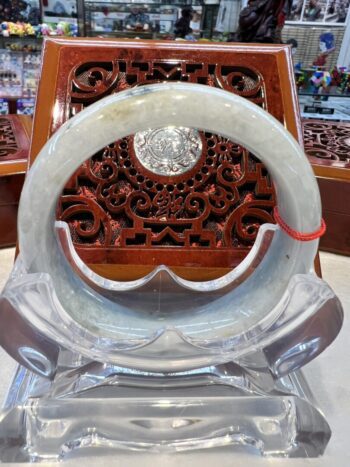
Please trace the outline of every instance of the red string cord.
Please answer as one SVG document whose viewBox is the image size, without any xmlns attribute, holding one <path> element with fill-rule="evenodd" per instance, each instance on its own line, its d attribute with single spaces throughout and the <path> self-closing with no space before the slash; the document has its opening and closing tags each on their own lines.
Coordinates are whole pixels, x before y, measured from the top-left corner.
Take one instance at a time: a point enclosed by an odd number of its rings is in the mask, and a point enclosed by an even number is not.
<svg viewBox="0 0 350 467">
<path fill-rule="evenodd" d="M 296 240 L 301 241 L 311 241 L 321 237 L 325 233 L 326 229 L 326 223 L 322 218 L 320 227 L 317 231 L 310 233 L 305 233 L 299 232 L 293 229 L 289 226 L 285 222 L 281 217 L 278 210 L 277 205 L 274 209 L 273 213 L 275 220 L 280 227 L 284 231 L 291 237 Z"/>
</svg>

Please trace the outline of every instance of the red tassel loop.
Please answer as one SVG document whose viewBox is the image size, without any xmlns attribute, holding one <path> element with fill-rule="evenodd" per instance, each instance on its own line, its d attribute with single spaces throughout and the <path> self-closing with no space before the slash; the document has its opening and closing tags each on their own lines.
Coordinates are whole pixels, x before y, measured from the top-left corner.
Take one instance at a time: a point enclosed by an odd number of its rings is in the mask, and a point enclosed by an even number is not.
<svg viewBox="0 0 350 467">
<path fill-rule="evenodd" d="M 274 209 L 273 213 L 275 220 L 282 230 L 286 232 L 289 236 L 296 240 L 301 241 L 311 241 L 321 237 L 325 233 L 326 229 L 326 223 L 322 218 L 320 227 L 317 231 L 310 233 L 302 233 L 295 230 L 288 226 L 281 217 L 278 210 L 277 205 Z"/>
</svg>

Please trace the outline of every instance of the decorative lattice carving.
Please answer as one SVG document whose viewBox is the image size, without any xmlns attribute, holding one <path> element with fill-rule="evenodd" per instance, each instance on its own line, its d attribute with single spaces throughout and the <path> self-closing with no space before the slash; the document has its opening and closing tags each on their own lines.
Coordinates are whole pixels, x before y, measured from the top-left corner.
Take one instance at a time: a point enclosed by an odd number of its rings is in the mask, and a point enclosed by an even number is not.
<svg viewBox="0 0 350 467">
<path fill-rule="evenodd" d="M 0 117 L 0 160 L 3 160 L 10 155 L 14 154 L 19 151 L 19 146 L 15 134 L 15 130 L 13 125 L 10 119 L 5 117 Z"/>
<path fill-rule="evenodd" d="M 199 132 L 201 151 L 191 165 L 183 170 L 167 171 L 154 169 L 141 161 L 135 151 L 135 137 L 131 135 L 106 147 L 82 165 L 68 185 L 61 199 L 61 218 L 69 223 L 75 244 L 127 247 L 179 247 L 200 248 L 250 247 L 254 241 L 259 227 L 263 222 L 273 222 L 271 213 L 275 200 L 268 174 L 261 163 L 245 149 L 221 136 Z M 69 84 L 70 94 L 69 117 L 102 97 L 131 87 L 167 81 L 183 81 L 219 87 L 244 97 L 263 107 L 266 103 L 263 79 L 257 71 L 249 67 L 185 62 L 115 60 L 111 62 L 81 64 L 72 71 Z"/>
<path fill-rule="evenodd" d="M 306 154 L 314 159 L 312 161 L 317 163 L 317 159 L 325 160 L 330 162 L 335 161 L 344 162 L 344 167 L 346 166 L 350 167 L 350 124 L 342 122 L 331 122 L 312 120 L 307 121 L 305 119 L 303 123 L 304 135 L 304 142 Z"/>
</svg>

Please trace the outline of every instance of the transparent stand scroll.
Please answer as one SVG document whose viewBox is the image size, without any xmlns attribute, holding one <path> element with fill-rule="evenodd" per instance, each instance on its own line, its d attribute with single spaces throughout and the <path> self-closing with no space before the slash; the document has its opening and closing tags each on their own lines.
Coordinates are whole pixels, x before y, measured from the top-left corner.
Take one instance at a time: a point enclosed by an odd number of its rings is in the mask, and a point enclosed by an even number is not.
<svg viewBox="0 0 350 467">
<path fill-rule="evenodd" d="M 251 252 L 236 269 L 213 281 L 195 282 L 182 279 L 165 266 L 160 266 L 144 278 L 129 282 L 115 282 L 98 276 L 83 263 L 74 250 L 67 225 L 61 222 L 54 222 L 57 200 L 67 178 L 90 153 L 119 138 L 146 128 L 144 112 L 152 113 L 152 126 L 172 125 L 200 128 L 222 134 L 250 149 L 265 162 L 275 181 L 282 216 L 294 229 L 304 232 L 314 231 L 320 224 L 321 209 L 316 182 L 302 150 L 280 124 L 257 106 L 227 92 L 196 85 L 175 83 L 149 86 L 105 98 L 67 122 L 44 147 L 27 178 L 22 195 L 19 214 L 20 254 L 0 299 L 0 322 L 7 324 L 0 329 L 0 343 L 20 364 L 0 418 L 0 459 L 4 461 L 62 460 L 78 453 L 99 455 L 111 450 L 144 450 L 172 452 L 223 446 L 243 447 L 262 455 L 289 457 L 322 455 L 331 433 L 325 418 L 317 408 L 300 369 L 319 354 L 335 339 L 341 328 L 343 317 L 341 304 L 328 285 L 314 274 L 312 266 L 319 242 L 297 242 L 276 226 L 266 224 L 261 227 Z M 204 101 L 212 110 L 210 117 L 200 112 Z M 67 161 L 67 147 L 76 149 Z M 184 111 L 183 100 L 192 104 Z M 285 154 L 281 157 L 278 147 L 283 147 Z M 236 125 L 231 124 L 233 117 L 238 118 Z"/>
<path fill-rule="evenodd" d="M 316 356 L 334 339 L 342 324 L 342 309 L 332 290 L 313 274 L 294 276 L 273 314 L 278 321 L 267 322 L 263 333 L 244 334 L 251 343 L 247 346 L 238 342 L 226 347 L 223 363 L 186 371 L 165 372 L 136 370 L 96 361 L 68 350 L 51 340 L 34 334 L 30 324 L 40 319 L 43 326 L 47 315 L 58 329 L 63 321 L 64 310 L 58 307 L 53 284 L 48 275 L 27 274 L 19 257 L 12 275 L 2 295 L 2 310 L 10 310 L 2 316 L 9 324 L 14 308 L 24 320 L 19 327 L 27 340 L 27 346 L 13 346 L 13 355 L 35 373 L 20 365 L 12 384 L 0 420 L 0 457 L 2 461 L 49 461 L 67 459 L 78 451 L 85 455 L 97 455 L 112 450 L 171 452 L 226 446 L 241 447 L 262 455 L 288 457 L 303 456 L 310 457 L 322 454 L 331 435 L 330 429 L 323 415 L 317 408 L 302 373 L 298 368 Z M 173 352 L 182 345 L 181 358 L 199 358 L 199 365 L 204 354 L 208 362 L 215 356 L 216 362 L 218 349 L 209 341 L 191 342 L 178 332 L 168 329 L 132 350 L 140 355 L 159 355 L 174 345 Z M 173 281 L 167 268 L 160 269 L 140 291 L 132 292 L 139 301 L 147 293 L 161 295 L 167 275 L 170 301 L 176 300 L 178 285 Z M 266 225 L 261 229 L 256 247 L 261 258 L 278 227 Z M 66 226 L 58 222 L 61 239 L 68 238 Z M 188 290 L 183 296 L 189 307 L 195 296 Z M 75 254 L 70 241 L 66 256 L 72 260 Z M 64 331 L 60 337 L 54 325 L 55 339 L 64 342 Z M 227 352 L 231 352 L 232 360 L 227 363 Z M 220 296 L 228 292 L 224 288 Z M 85 337 L 80 334 L 81 344 Z"/>
</svg>

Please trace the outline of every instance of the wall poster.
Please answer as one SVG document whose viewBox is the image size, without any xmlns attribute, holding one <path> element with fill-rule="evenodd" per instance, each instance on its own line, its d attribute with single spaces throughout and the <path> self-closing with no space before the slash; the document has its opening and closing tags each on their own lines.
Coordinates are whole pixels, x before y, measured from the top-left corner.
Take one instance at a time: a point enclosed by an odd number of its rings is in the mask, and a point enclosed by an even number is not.
<svg viewBox="0 0 350 467">
<path fill-rule="evenodd" d="M 339 25 L 345 25 L 349 14 L 349 10 L 350 0 L 292 0 L 291 11 L 287 18 L 288 23 L 299 23 Z"/>
</svg>

